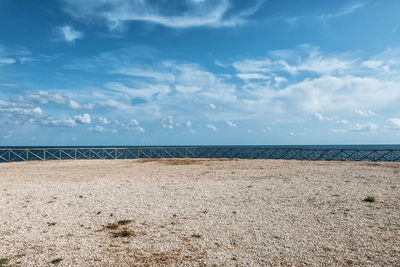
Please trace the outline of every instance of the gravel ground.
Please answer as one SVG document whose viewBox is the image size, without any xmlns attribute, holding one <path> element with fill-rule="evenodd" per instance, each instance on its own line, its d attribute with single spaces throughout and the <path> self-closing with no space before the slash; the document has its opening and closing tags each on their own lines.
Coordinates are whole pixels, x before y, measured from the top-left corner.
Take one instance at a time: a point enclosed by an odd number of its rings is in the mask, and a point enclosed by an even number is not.
<svg viewBox="0 0 400 267">
<path fill-rule="evenodd" d="M 400 265 L 400 163 L 324 162 L 265 160 L 79 160 L 75 161 L 0 163 L 0 266 L 14 265 L 29 266 L 140 266 L 178 265 L 182 266 L 216 265 L 262 266 L 267 265 Z M 374 203 L 363 201 L 369 194 L 377 199 Z"/>
</svg>

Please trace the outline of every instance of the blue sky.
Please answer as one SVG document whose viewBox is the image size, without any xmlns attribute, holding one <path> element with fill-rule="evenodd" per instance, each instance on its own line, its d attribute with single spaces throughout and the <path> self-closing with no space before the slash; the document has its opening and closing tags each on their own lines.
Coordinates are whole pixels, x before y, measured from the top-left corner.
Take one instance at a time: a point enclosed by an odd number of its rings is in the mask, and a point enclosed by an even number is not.
<svg viewBox="0 0 400 267">
<path fill-rule="evenodd" d="M 300 1 L 278 0 L 55 0 L 30 1 L 1 0 L 0 6 L 0 145 L 115 145 L 276 144 L 331 144 L 400 143 L 400 0 L 334 1 L 306 0 Z"/>
</svg>

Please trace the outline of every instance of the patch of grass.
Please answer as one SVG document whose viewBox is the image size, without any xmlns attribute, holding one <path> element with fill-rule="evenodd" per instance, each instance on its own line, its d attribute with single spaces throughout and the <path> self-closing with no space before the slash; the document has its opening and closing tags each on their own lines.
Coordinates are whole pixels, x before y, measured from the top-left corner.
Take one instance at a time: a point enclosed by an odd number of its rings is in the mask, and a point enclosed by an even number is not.
<svg viewBox="0 0 400 267">
<path fill-rule="evenodd" d="M 364 201 L 367 202 L 372 202 L 372 203 L 376 201 L 375 197 L 371 196 L 366 196 L 368 197 L 365 197 Z"/>
<path fill-rule="evenodd" d="M 57 259 L 54 259 L 49 263 L 53 264 L 58 264 L 59 263 L 64 259 L 60 258 L 55 258 Z"/>
<path fill-rule="evenodd" d="M 54 222 L 47 222 L 47 225 L 50 226 L 54 226 L 57 224 Z"/>
<path fill-rule="evenodd" d="M 128 237 L 133 236 L 135 235 L 133 231 L 126 229 L 124 229 L 113 233 L 113 237 L 117 238 L 120 237 Z"/>
<path fill-rule="evenodd" d="M 6 265 L 9 261 L 9 259 L 5 258 L 0 258 L 0 267 L 5 267 Z"/>
<path fill-rule="evenodd" d="M 191 237 L 196 238 L 201 238 L 201 235 L 199 234 L 192 234 Z"/>
<path fill-rule="evenodd" d="M 25 254 L 18 254 L 14 257 L 19 258 L 21 258 L 25 256 Z"/>
<path fill-rule="evenodd" d="M 132 220 L 119 220 L 117 223 L 120 225 L 124 225 L 128 224 L 132 222 Z"/>
<path fill-rule="evenodd" d="M 119 226 L 119 224 L 115 223 L 110 223 L 106 225 L 105 228 L 113 230 L 117 229 Z"/>
</svg>

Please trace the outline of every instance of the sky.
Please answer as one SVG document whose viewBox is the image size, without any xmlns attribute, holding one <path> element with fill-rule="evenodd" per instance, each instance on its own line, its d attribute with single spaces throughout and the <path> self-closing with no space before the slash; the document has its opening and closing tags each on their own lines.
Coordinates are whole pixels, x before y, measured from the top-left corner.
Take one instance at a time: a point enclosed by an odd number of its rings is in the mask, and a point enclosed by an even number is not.
<svg viewBox="0 0 400 267">
<path fill-rule="evenodd" d="M 400 144 L 400 0 L 301 0 L 54 0 L 1 0 L 0 5 L 0 146 L 79 145 L 291 145 L 314 144 Z"/>
</svg>

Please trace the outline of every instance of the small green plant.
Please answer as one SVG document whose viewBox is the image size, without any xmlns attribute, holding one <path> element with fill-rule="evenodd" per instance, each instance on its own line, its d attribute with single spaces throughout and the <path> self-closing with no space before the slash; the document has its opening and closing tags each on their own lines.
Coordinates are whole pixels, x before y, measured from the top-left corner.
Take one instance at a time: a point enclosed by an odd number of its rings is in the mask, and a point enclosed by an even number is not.
<svg viewBox="0 0 400 267">
<path fill-rule="evenodd" d="M 55 258 L 57 259 L 54 259 L 49 263 L 53 264 L 58 264 L 59 263 L 64 259 L 60 258 Z"/>
<path fill-rule="evenodd" d="M 367 202 L 372 202 L 372 203 L 376 201 L 375 197 L 371 196 L 366 196 L 368 197 L 365 197 L 364 201 Z"/>
<path fill-rule="evenodd" d="M 6 265 L 9 261 L 9 259 L 5 258 L 0 258 L 0 267 L 5 267 Z"/>
</svg>

